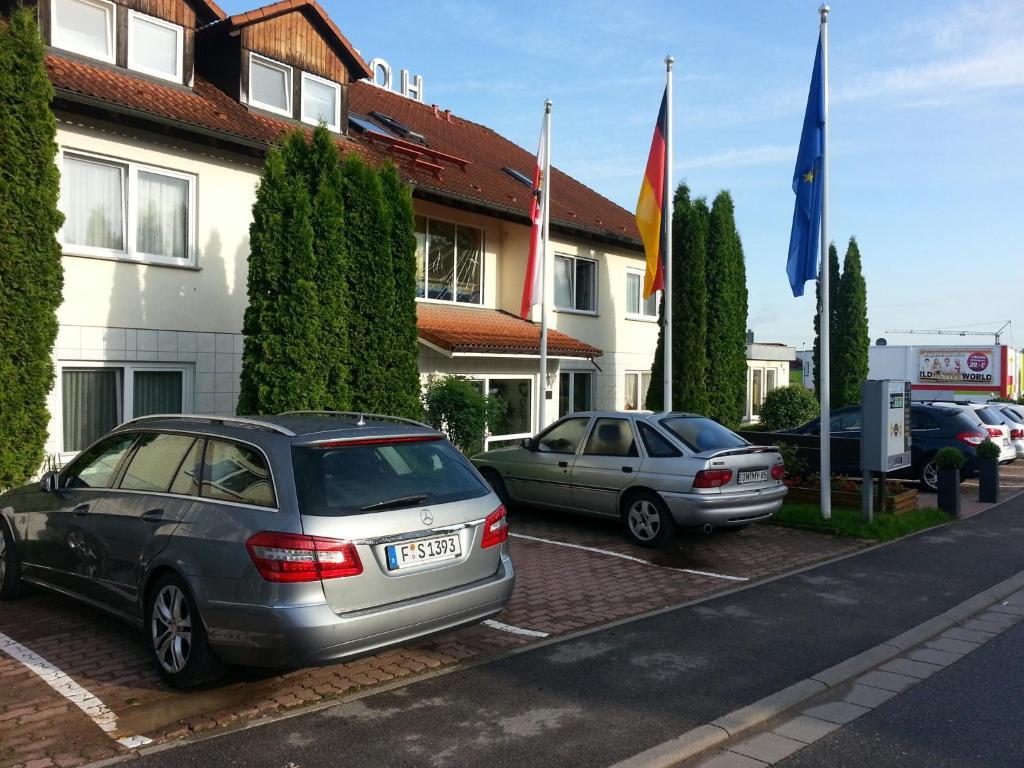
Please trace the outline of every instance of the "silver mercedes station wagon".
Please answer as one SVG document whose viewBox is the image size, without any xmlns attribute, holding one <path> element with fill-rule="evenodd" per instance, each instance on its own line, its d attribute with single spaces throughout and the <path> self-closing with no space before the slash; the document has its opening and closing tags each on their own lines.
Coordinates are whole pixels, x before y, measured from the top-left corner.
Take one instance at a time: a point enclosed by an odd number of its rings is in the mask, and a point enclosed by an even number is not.
<svg viewBox="0 0 1024 768">
<path fill-rule="evenodd" d="M 769 519 L 780 507 L 786 492 L 783 461 L 776 447 L 755 446 L 710 418 L 688 413 L 629 412 L 578 412 L 565 417 L 534 438 L 528 438 L 519 446 L 492 450 L 473 457 L 473 461 L 506 505 L 519 504 L 622 518 L 627 536 L 637 544 L 653 547 L 668 545 L 678 527 L 692 526 L 735 530 L 757 520 Z"/>
<path fill-rule="evenodd" d="M 416 422 L 359 414 L 293 413 L 259 419 L 153 415 L 127 422 L 95 442 L 59 473 L 46 473 L 41 482 L 0 495 L 0 597 L 13 600 L 27 582 L 62 592 L 122 617 L 143 629 L 160 672 L 173 684 L 185 688 L 215 677 L 224 665 L 294 666 L 345 658 L 485 619 L 501 611 L 511 597 L 516 576 L 508 553 L 505 508 L 471 464 L 437 431 Z"/>
</svg>

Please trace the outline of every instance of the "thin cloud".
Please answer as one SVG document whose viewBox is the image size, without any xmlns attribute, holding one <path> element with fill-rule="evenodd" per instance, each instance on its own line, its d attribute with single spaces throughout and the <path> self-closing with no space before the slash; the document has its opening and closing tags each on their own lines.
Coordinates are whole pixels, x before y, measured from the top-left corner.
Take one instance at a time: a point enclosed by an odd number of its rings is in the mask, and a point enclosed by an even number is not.
<svg viewBox="0 0 1024 768">
<path fill-rule="evenodd" d="M 777 164 L 794 161 L 796 152 L 795 144 L 788 145 L 764 145 L 756 147 L 742 148 L 731 148 L 722 152 L 691 158 L 681 158 L 676 164 L 676 170 L 683 171 L 702 168 L 717 167 L 743 167 L 759 165 Z"/>
</svg>

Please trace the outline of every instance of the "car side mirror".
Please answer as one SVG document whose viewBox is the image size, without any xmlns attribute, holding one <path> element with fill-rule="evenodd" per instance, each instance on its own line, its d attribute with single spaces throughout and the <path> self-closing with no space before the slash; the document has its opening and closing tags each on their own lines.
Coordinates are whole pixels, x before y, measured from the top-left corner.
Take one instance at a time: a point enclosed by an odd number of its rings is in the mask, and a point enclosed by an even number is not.
<svg viewBox="0 0 1024 768">
<path fill-rule="evenodd" d="M 537 449 L 536 448 L 532 437 L 526 437 L 521 442 L 521 447 L 527 450 L 533 451 Z"/>
<path fill-rule="evenodd" d="M 42 477 L 40 481 L 40 490 L 45 493 L 54 493 L 58 491 L 59 487 L 59 474 L 55 471 L 47 471 Z"/>
</svg>

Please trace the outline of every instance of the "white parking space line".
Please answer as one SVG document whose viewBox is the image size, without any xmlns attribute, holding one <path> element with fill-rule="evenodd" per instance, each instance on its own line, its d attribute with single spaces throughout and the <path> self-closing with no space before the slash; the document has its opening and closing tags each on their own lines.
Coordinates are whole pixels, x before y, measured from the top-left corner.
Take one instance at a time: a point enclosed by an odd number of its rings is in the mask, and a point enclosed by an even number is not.
<svg viewBox="0 0 1024 768">
<path fill-rule="evenodd" d="M 34 652 L 0 632 L 0 650 L 21 663 L 59 693 L 78 707 L 102 730 L 124 747 L 131 748 L 142 746 L 152 741 L 147 737 L 128 734 L 118 735 L 117 716 L 95 696 L 77 683 L 61 670 Z"/>
<path fill-rule="evenodd" d="M 526 629 L 489 619 L 482 622 L 486 626 L 499 630 L 523 636 L 541 638 L 548 637 L 550 633 Z"/>
<path fill-rule="evenodd" d="M 509 533 L 510 537 L 571 548 L 614 557 L 650 566 L 662 568 L 703 576 L 732 581 L 744 582 L 750 580 L 746 577 L 734 576 L 683 568 L 675 568 L 656 564 L 640 558 L 613 551 L 553 540 L 521 534 Z"/>
</svg>

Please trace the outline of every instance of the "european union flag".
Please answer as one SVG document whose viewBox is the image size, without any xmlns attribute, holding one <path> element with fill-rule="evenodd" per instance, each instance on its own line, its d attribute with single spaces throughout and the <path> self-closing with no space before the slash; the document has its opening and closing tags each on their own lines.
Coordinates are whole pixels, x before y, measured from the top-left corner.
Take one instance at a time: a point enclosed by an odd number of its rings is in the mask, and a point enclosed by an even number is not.
<svg viewBox="0 0 1024 768">
<path fill-rule="evenodd" d="M 794 297 L 803 296 L 805 281 L 816 279 L 818 271 L 818 251 L 822 205 L 822 172 L 825 118 L 825 104 L 822 71 L 822 48 L 819 38 L 792 185 L 796 198 L 787 265 L 787 273 Z"/>
</svg>

